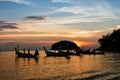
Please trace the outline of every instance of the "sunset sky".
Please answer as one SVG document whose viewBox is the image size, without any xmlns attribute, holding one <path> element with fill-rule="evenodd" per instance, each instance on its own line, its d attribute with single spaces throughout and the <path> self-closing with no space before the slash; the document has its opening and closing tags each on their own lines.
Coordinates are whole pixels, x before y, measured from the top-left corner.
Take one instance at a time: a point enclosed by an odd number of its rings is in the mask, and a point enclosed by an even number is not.
<svg viewBox="0 0 120 80">
<path fill-rule="evenodd" d="M 119 6 L 120 0 L 0 0 L 0 44 L 14 43 L 18 43 L 44 45 L 50 45 L 55 42 L 62 40 L 67 40 L 74 41 L 77 45 L 82 46 L 82 45 L 87 46 L 98 46 L 98 39 L 102 37 L 102 35 L 106 34 L 113 31 L 113 29 L 116 29 L 120 27 L 120 4 Z"/>
</svg>

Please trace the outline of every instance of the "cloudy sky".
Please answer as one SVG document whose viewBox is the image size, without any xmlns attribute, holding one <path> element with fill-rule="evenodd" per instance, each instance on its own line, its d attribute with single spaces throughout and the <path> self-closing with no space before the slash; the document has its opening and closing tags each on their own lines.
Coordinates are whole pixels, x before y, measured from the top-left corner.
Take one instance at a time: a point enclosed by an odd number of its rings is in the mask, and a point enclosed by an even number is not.
<svg viewBox="0 0 120 80">
<path fill-rule="evenodd" d="M 73 41 L 78 44 L 77 45 L 81 46 L 82 45 L 89 46 L 98 45 L 98 39 L 102 37 L 102 35 L 106 34 L 113 31 L 113 29 L 119 28 L 120 20 L 120 0 L 0 0 L 0 44 L 13 43 L 22 43 L 33 44 L 46 45 L 50 45 L 55 42 L 62 40 L 68 40 Z"/>
</svg>

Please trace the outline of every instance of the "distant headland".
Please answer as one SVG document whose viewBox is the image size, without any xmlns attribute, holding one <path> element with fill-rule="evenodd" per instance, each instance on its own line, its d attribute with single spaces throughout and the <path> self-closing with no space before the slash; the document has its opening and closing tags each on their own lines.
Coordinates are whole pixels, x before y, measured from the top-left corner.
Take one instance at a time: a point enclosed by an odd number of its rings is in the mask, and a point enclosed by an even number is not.
<svg viewBox="0 0 120 80">
<path fill-rule="evenodd" d="M 116 29 L 118 30 L 113 30 L 113 32 L 112 33 L 108 33 L 108 34 L 101 36 L 103 37 L 98 40 L 98 41 L 100 45 L 100 47 L 98 49 L 109 51 L 120 51 L 120 29 Z"/>
</svg>

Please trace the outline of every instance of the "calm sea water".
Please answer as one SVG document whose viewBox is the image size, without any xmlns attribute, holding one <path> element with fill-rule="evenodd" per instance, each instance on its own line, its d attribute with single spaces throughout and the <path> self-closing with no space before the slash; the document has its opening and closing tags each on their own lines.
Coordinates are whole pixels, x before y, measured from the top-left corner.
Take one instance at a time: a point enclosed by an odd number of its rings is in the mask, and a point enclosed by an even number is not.
<svg viewBox="0 0 120 80">
<path fill-rule="evenodd" d="M 0 80 L 37 80 L 60 80 L 62 79 L 67 80 L 71 79 L 72 80 L 120 80 L 120 53 L 106 52 L 105 55 L 89 55 L 73 56 L 69 59 L 62 57 L 45 57 L 45 55 L 44 51 L 39 51 L 40 53 L 39 59 L 35 59 L 31 58 L 32 59 L 24 58 L 16 58 L 15 55 L 14 51 L 8 51 L 4 52 L 0 52 Z"/>
</svg>

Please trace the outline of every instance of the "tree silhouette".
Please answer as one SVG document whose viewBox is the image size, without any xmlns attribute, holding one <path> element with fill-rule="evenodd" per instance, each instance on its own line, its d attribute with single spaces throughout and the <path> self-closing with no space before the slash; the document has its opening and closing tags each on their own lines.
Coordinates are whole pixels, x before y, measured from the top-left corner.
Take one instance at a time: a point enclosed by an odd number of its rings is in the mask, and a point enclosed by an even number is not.
<svg viewBox="0 0 120 80">
<path fill-rule="evenodd" d="M 51 50 L 60 50 L 58 49 L 65 50 L 75 50 L 80 49 L 75 43 L 70 41 L 64 40 L 62 41 L 60 41 L 55 43 L 51 46 Z"/>
<path fill-rule="evenodd" d="M 97 41 L 99 42 L 101 46 L 99 47 L 102 49 L 116 51 L 120 51 L 120 29 L 116 29 L 118 30 L 115 30 L 111 33 L 107 33 L 109 34 L 105 35 L 100 39 Z"/>
</svg>

